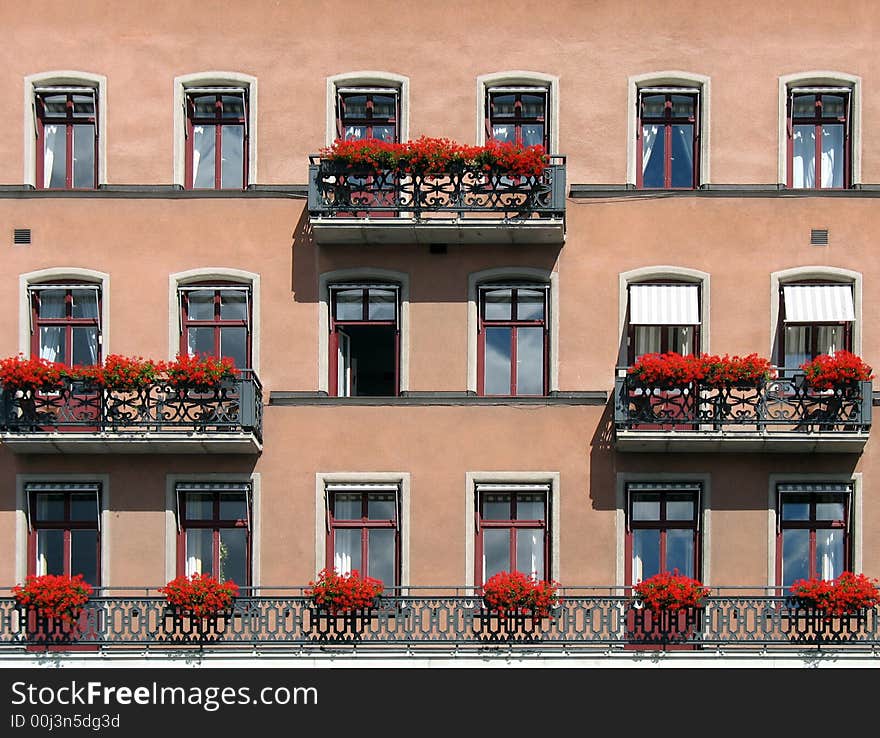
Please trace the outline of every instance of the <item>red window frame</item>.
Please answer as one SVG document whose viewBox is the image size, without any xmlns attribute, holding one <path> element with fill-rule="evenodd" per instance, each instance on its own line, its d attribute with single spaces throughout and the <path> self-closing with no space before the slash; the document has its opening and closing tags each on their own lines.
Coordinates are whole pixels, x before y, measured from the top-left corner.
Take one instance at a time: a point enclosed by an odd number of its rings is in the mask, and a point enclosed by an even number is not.
<svg viewBox="0 0 880 738">
<path fill-rule="evenodd" d="M 34 97 L 35 121 L 37 133 L 36 154 L 36 187 L 42 189 L 96 189 L 98 185 L 98 106 L 97 91 L 92 88 L 62 89 L 50 91 L 36 91 Z M 45 125 L 64 126 L 66 141 L 65 184 L 63 188 L 49 188 L 45 181 L 44 172 L 45 140 Z M 74 187 L 74 125 L 92 124 L 94 130 L 93 181 L 88 187 Z M 92 97 L 94 108 L 92 116 L 74 116 L 74 95 L 86 95 Z M 45 108 L 44 97 L 62 95 L 67 95 L 65 115 L 51 114 Z"/>
<path fill-rule="evenodd" d="M 185 182 L 186 189 L 227 189 L 231 190 L 246 189 L 248 185 L 249 153 L 249 133 L 248 129 L 249 99 L 246 90 L 234 90 L 214 92 L 194 90 L 185 92 L 186 120 Z M 215 127 L 214 170 L 214 183 L 212 188 L 195 188 L 193 180 L 193 166 L 194 126 L 210 125 Z M 242 127 L 242 187 L 222 187 L 222 173 L 223 151 L 222 139 L 223 127 Z M 243 115 L 234 117 L 225 116 L 222 97 L 227 96 L 240 96 L 243 101 Z M 196 115 L 194 98 L 214 95 L 214 116 Z"/>
<path fill-rule="evenodd" d="M 496 490 L 480 490 L 478 484 L 475 494 L 475 554 L 474 558 L 475 574 L 475 581 L 479 586 L 485 583 L 485 574 L 483 570 L 484 530 L 510 530 L 510 543 L 509 560 L 512 568 L 516 568 L 517 556 L 517 542 L 516 529 L 539 529 L 543 531 L 544 572 L 539 575 L 543 579 L 549 579 L 551 560 L 550 529 L 551 497 L 549 489 L 540 492 L 544 497 L 544 519 L 519 519 L 517 508 L 517 498 L 519 494 L 535 494 L 536 490 L 529 488 L 517 489 L 518 484 L 512 483 Z M 510 496 L 511 518 L 506 520 L 484 518 L 483 513 L 486 494 L 506 494 Z"/>
<path fill-rule="evenodd" d="M 41 327 L 63 327 L 65 331 L 65 356 L 55 361 L 73 367 L 73 328 L 95 326 L 97 337 L 97 356 L 96 365 L 100 365 L 102 361 L 101 317 L 102 313 L 102 290 L 94 284 L 86 282 L 78 283 L 71 281 L 58 285 L 47 283 L 33 285 L 34 289 L 29 290 L 32 327 L 31 342 L 31 357 L 41 356 Z M 97 300 L 97 316 L 93 318 L 72 318 L 73 297 L 72 292 L 77 289 L 85 288 L 90 290 L 96 288 Z M 44 290 L 65 290 L 65 318 L 50 318 L 40 317 L 40 303 L 41 295 Z"/>
<path fill-rule="evenodd" d="M 246 568 L 247 582 L 234 582 L 241 587 L 251 586 L 253 534 L 250 522 L 252 518 L 252 491 L 249 486 L 244 492 L 247 506 L 248 519 L 225 519 L 220 517 L 220 494 L 236 491 L 222 488 L 188 489 L 178 489 L 178 515 L 179 527 L 177 539 L 177 570 L 179 575 L 185 575 L 187 554 L 186 547 L 186 535 L 188 530 L 197 529 L 212 530 L 212 555 L 211 570 L 215 577 L 219 577 L 220 567 L 220 529 L 234 529 L 245 528 L 247 533 L 246 544 Z M 213 495 L 213 511 L 212 518 L 188 518 L 186 494 L 190 492 Z"/>
<path fill-rule="evenodd" d="M 690 88 L 683 88 L 678 91 L 668 88 L 645 88 L 639 90 L 637 102 L 636 153 L 636 170 L 637 186 L 640 190 L 645 188 L 643 180 L 643 145 L 644 141 L 643 130 L 644 125 L 657 125 L 661 127 L 664 138 L 664 183 L 661 189 L 675 189 L 690 190 L 699 188 L 701 127 L 700 112 L 700 93 Z M 690 123 L 693 127 L 692 156 L 692 182 L 690 187 L 673 187 L 672 182 L 672 133 L 674 125 L 685 125 Z M 663 116 L 652 117 L 644 114 L 643 97 L 648 96 L 657 96 L 662 94 L 666 96 Z M 673 116 L 672 96 L 683 96 L 692 98 L 694 102 L 694 114 L 690 116 Z"/>
<path fill-rule="evenodd" d="M 59 484 L 57 489 L 48 490 L 40 489 L 27 489 L 28 518 L 30 523 L 27 544 L 27 573 L 35 576 L 38 572 L 37 565 L 38 537 L 41 531 L 56 530 L 63 530 L 64 563 L 62 572 L 47 572 L 72 576 L 83 572 L 72 571 L 71 552 L 71 539 L 73 530 L 94 530 L 96 534 L 96 579 L 99 587 L 101 580 L 101 533 L 99 515 L 101 496 L 101 485 L 89 485 L 90 489 L 77 489 L 75 485 L 66 489 Z M 41 519 L 37 517 L 36 495 L 45 493 L 64 494 L 64 516 L 58 519 Z M 75 520 L 71 518 L 71 499 L 74 494 L 95 493 L 95 520 Z"/>
<path fill-rule="evenodd" d="M 808 285 L 832 285 L 837 286 L 848 285 L 852 290 L 852 283 L 838 282 L 827 280 L 808 280 L 795 282 L 787 282 L 779 284 L 779 319 L 777 329 L 778 365 L 784 368 L 786 353 L 785 348 L 786 310 L 784 292 L 785 286 Z M 852 351 L 853 331 L 853 320 L 827 323 L 820 322 L 804 323 L 791 323 L 787 325 L 809 327 L 811 328 L 809 351 L 813 359 L 820 354 L 818 346 L 818 328 L 822 326 L 843 326 L 843 350 Z M 788 369 L 797 369 L 797 367 L 788 367 Z"/>
<path fill-rule="evenodd" d="M 793 187 L 793 160 L 794 148 L 793 143 L 794 127 L 800 125 L 813 125 L 815 133 L 815 156 L 814 185 L 812 189 L 845 189 L 851 187 L 851 164 L 852 158 L 851 143 L 852 139 L 851 124 L 851 108 L 852 92 L 848 89 L 830 89 L 823 91 L 821 87 L 809 92 L 809 88 L 803 89 L 793 88 L 788 91 L 787 106 L 787 187 Z M 843 186 L 838 188 L 831 187 L 822 188 L 822 131 L 823 123 L 843 124 L 844 138 L 843 144 L 844 159 Z M 822 117 L 822 99 L 825 94 L 845 98 L 845 115 L 833 118 Z M 800 96 L 815 96 L 814 116 L 794 116 L 794 98 Z"/>
<path fill-rule="evenodd" d="M 494 139 L 493 130 L 495 125 L 513 125 L 516 145 L 523 146 L 522 126 L 527 125 L 535 125 L 540 124 L 542 128 L 542 145 L 545 151 L 550 151 L 549 115 L 548 110 L 550 98 L 548 89 L 543 87 L 528 88 L 524 87 L 512 87 L 508 90 L 501 88 L 489 88 L 486 93 L 485 115 L 486 141 Z M 522 98 L 523 94 L 542 96 L 544 101 L 544 114 L 539 116 L 527 116 L 523 114 L 523 107 Z M 496 117 L 494 97 L 514 95 L 514 115 Z"/>
<path fill-rule="evenodd" d="M 538 327 L 543 328 L 542 393 L 530 396 L 544 396 L 548 395 L 549 379 L 549 330 L 548 326 L 549 304 L 549 285 L 542 283 L 518 283 L 499 285 L 484 284 L 478 288 L 478 313 L 479 317 L 477 363 L 477 394 L 485 397 L 485 376 L 486 328 L 498 327 L 511 329 L 511 344 L 510 363 L 511 369 L 510 394 L 497 396 L 527 396 L 517 394 L 517 329 L 525 327 Z M 544 292 L 543 320 L 519 320 L 517 293 L 519 289 Z M 494 290 L 511 290 L 511 320 L 489 320 L 485 318 L 486 294 Z"/>
<path fill-rule="evenodd" d="M 694 483 L 669 484 L 657 485 L 657 489 L 650 489 L 644 485 L 635 483 L 627 485 L 626 507 L 626 535 L 625 539 L 626 585 L 634 585 L 632 570 L 634 551 L 633 535 L 635 530 L 659 530 L 659 547 L 658 558 L 661 573 L 671 573 L 667 559 L 667 535 L 670 530 L 691 530 L 693 535 L 693 570 L 697 579 L 701 577 L 701 551 L 702 537 L 700 523 L 702 496 L 702 488 L 695 488 Z M 657 494 L 660 505 L 659 520 L 634 520 L 633 507 L 635 494 Z M 692 520 L 670 520 L 667 516 L 668 496 L 692 494 L 694 512 Z"/>
<path fill-rule="evenodd" d="M 634 282 L 627 285 L 627 357 L 628 365 L 632 366 L 636 359 L 636 342 L 635 331 L 638 325 L 630 322 L 630 288 L 639 285 L 693 285 L 697 287 L 698 303 L 699 308 L 702 314 L 702 283 L 671 280 L 658 280 L 654 281 Z M 669 329 L 688 327 L 693 327 L 691 339 L 690 353 L 695 356 L 701 355 L 700 346 L 701 322 L 694 325 L 674 324 L 655 324 L 661 328 L 661 340 L 660 353 L 671 351 L 675 348 L 671 344 Z"/>
<path fill-rule="evenodd" d="M 335 558 L 336 530 L 360 530 L 361 560 L 362 564 L 360 572 L 362 576 L 377 576 L 369 571 L 369 530 L 387 529 L 394 530 L 394 582 L 390 585 L 386 582 L 386 586 L 400 586 L 401 556 L 401 540 L 399 520 L 400 498 L 399 488 L 395 492 L 395 519 L 369 519 L 368 512 L 370 495 L 377 492 L 367 490 L 361 491 L 353 489 L 327 490 L 327 517 L 328 533 L 326 541 L 326 562 L 333 562 Z M 336 494 L 361 495 L 361 516 L 356 519 L 337 519 L 334 514 Z M 382 494 L 389 493 L 383 489 Z"/>
<path fill-rule="evenodd" d="M 374 127 L 393 127 L 393 133 L 390 139 L 386 136 L 380 139 L 392 143 L 398 143 L 400 134 L 399 126 L 400 114 L 400 92 L 398 88 L 392 87 L 366 87 L 362 88 L 338 88 L 336 100 L 336 125 L 337 137 L 341 139 L 352 140 L 370 139 L 375 137 L 373 131 Z M 366 96 L 366 117 L 349 118 L 346 114 L 346 99 L 357 96 Z M 392 96 L 395 101 L 395 111 L 393 116 L 374 116 L 374 96 Z M 364 127 L 364 135 L 357 137 L 346 136 L 345 131 L 348 126 Z"/>
<path fill-rule="evenodd" d="M 188 332 L 189 328 L 212 328 L 214 332 L 214 349 L 211 356 L 221 358 L 221 328 L 244 327 L 246 331 L 246 348 L 247 366 L 236 368 L 240 370 L 252 368 L 252 320 L 253 304 L 251 287 L 240 283 L 211 281 L 202 283 L 191 283 L 179 288 L 179 305 L 181 326 L 180 341 L 180 354 L 189 356 Z M 221 315 L 221 299 L 223 291 L 246 292 L 247 315 L 243 320 L 223 319 Z M 209 320 L 190 319 L 189 314 L 189 295 L 191 291 L 214 291 L 213 304 L 213 317 Z"/>
</svg>

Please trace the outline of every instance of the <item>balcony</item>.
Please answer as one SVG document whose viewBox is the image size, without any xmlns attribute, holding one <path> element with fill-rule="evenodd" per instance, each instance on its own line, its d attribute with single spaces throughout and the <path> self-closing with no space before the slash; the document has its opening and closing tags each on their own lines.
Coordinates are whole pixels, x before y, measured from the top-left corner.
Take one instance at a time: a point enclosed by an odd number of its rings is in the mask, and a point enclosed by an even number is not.
<svg viewBox="0 0 880 738">
<path fill-rule="evenodd" d="M 262 448 L 262 388 L 255 373 L 245 369 L 237 379 L 225 380 L 217 388 L 181 387 L 158 381 L 137 389 L 115 389 L 91 387 L 84 383 L 66 380 L 59 391 L 45 392 L 0 389 L 0 441 L 14 453 L 77 454 L 131 453 L 240 454 L 257 454 Z"/>
<path fill-rule="evenodd" d="M 806 386 L 802 372 L 760 381 L 750 386 L 707 386 L 693 382 L 676 389 L 646 384 L 627 374 L 626 368 L 618 368 L 615 380 L 615 403 L 614 412 L 616 448 L 622 452 L 745 452 L 860 453 L 868 439 L 872 418 L 872 385 L 870 381 L 858 382 L 844 388 L 817 390 Z"/>
<path fill-rule="evenodd" d="M 484 243 L 563 244 L 565 235 L 565 157 L 551 157 L 541 176 L 512 176 L 465 166 L 438 173 L 402 173 L 396 170 L 358 170 L 345 163 L 310 156 L 308 206 L 313 239 L 320 244 L 385 244 L 416 243 L 423 244 Z"/>
<path fill-rule="evenodd" d="M 126 592 L 114 587 L 114 596 L 92 596 L 73 625 L 57 623 L 17 608 L 12 597 L 0 597 L 0 652 L 7 658 L 18 652 L 75 647 L 75 658 L 92 649 L 101 656 L 139 654 L 153 662 L 162 655 L 172 659 L 206 655 L 256 654 L 275 657 L 344 656 L 470 656 L 506 658 L 513 654 L 605 658 L 639 658 L 639 651 L 667 651 L 669 655 L 732 658 L 751 655 L 756 658 L 843 656 L 875 657 L 880 641 L 880 620 L 876 607 L 834 616 L 798 605 L 763 588 L 715 588 L 703 607 L 655 614 L 635 603 L 625 587 L 571 587 L 560 591 L 561 599 L 549 616 L 535 620 L 527 615 L 500 616 L 483 608 L 482 599 L 467 588 L 413 588 L 384 596 L 373 609 L 334 616 L 316 610 L 301 588 L 263 588 L 238 597 L 229 611 L 202 620 L 170 608 L 163 598 L 143 588 Z"/>
</svg>

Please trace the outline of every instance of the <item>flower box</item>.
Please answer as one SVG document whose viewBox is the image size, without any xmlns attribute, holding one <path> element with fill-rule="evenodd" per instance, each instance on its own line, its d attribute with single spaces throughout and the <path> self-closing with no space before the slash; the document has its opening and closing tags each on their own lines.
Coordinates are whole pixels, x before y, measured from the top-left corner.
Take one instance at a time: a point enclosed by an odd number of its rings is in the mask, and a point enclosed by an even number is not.
<svg viewBox="0 0 880 738">
<path fill-rule="evenodd" d="M 196 639 L 200 641 L 216 639 L 225 633 L 235 598 L 238 594 L 238 587 L 232 580 L 220 581 L 211 575 L 195 573 L 190 576 L 180 575 L 158 590 L 166 598 L 166 609 L 164 615 L 164 627 L 166 635 L 173 640 L 189 640 Z"/>
<path fill-rule="evenodd" d="M 644 385 L 654 385 L 666 388 L 681 388 L 693 383 L 697 383 L 712 387 L 757 387 L 777 374 L 770 362 L 754 353 L 745 356 L 715 355 L 684 355 L 673 352 L 643 354 L 628 371 L 629 375 Z"/>
<path fill-rule="evenodd" d="M 321 640 L 342 640 L 359 639 L 365 628 L 372 618 L 372 610 L 379 605 L 379 598 L 384 590 L 383 581 L 367 576 L 362 576 L 357 569 L 347 573 L 339 573 L 333 568 L 325 568 L 319 574 L 317 580 L 310 582 L 305 594 L 311 601 L 309 629 L 314 636 Z"/>
<path fill-rule="evenodd" d="M 830 354 L 822 354 L 799 366 L 804 372 L 806 387 L 819 390 L 843 389 L 852 388 L 862 381 L 869 381 L 873 379 L 872 367 L 864 362 L 860 357 L 847 351 L 840 350 Z"/>
<path fill-rule="evenodd" d="M 854 614 L 876 606 L 880 601 L 880 592 L 877 579 L 870 578 L 864 575 L 846 571 L 834 580 L 823 580 L 818 578 L 800 579 L 793 582 L 791 588 L 792 603 L 796 607 L 811 608 L 828 616 L 835 615 Z"/>
<path fill-rule="evenodd" d="M 709 589 L 698 580 L 678 573 L 677 569 L 671 573 L 665 572 L 658 573 L 636 584 L 633 589 L 633 595 L 636 604 L 654 612 L 665 611 L 676 611 L 688 608 L 700 608 L 704 606 L 706 599 L 709 595 Z"/>
<path fill-rule="evenodd" d="M 20 624 L 29 644 L 29 650 L 70 650 L 71 645 L 98 636 L 94 624 L 97 613 L 88 609 L 87 605 L 93 590 L 81 575 L 47 575 L 27 575 L 25 582 L 12 588 L 12 594 L 21 617 Z M 84 646 L 92 651 L 97 646 Z"/>
<path fill-rule="evenodd" d="M 527 616 L 536 621 L 549 616 L 553 607 L 558 604 L 559 598 L 557 593 L 558 583 L 528 576 L 519 571 L 505 572 L 494 574 L 481 588 L 481 594 L 486 611 L 497 613 L 500 618 L 519 616 Z"/>
</svg>

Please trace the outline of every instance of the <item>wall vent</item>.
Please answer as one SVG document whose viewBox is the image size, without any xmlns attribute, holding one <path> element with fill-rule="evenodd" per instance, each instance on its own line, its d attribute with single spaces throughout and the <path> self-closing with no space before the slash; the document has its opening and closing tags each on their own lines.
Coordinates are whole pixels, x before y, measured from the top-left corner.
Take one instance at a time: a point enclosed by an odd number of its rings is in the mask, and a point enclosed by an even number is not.
<svg viewBox="0 0 880 738">
<path fill-rule="evenodd" d="M 15 228 L 14 231 L 14 244 L 31 244 L 31 228 Z"/>
<path fill-rule="evenodd" d="M 810 241 L 811 245 L 828 245 L 828 229 L 811 229 L 811 236 Z"/>
</svg>

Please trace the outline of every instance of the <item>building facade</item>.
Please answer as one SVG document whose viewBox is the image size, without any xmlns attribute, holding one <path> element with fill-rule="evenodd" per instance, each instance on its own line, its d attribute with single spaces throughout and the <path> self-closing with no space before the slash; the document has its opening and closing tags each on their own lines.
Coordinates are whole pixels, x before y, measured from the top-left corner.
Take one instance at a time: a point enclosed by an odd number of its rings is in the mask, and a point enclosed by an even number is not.
<svg viewBox="0 0 880 738">
<path fill-rule="evenodd" d="M 6 240 L 0 299 L 0 355 L 95 367 L 116 356 L 172 361 L 179 355 L 229 357 L 239 372 L 220 389 L 178 388 L 161 379 L 142 389 L 108 389 L 77 382 L 30 391 L 4 387 L 0 441 L 0 584 L 10 588 L 32 574 L 84 574 L 96 589 L 74 657 L 138 658 L 147 649 L 170 659 L 195 648 L 206 660 L 262 650 L 293 658 L 385 653 L 391 658 L 446 658 L 452 653 L 626 660 L 645 648 L 690 659 L 809 657 L 833 647 L 863 666 L 880 639 L 873 608 L 850 623 L 806 622 L 789 609 L 788 588 L 797 577 L 835 578 L 844 571 L 880 576 L 880 507 L 872 491 L 880 476 L 871 435 L 872 381 L 841 388 L 811 389 L 799 368 L 805 361 L 843 349 L 876 364 L 880 265 L 874 253 L 880 182 L 880 62 L 872 51 L 880 19 L 865 3 L 738 3 L 695 15 L 682 3 L 557 2 L 528 20 L 464 2 L 431 7 L 376 1 L 341 9 L 326 3 L 163 3 L 145 10 L 105 3 L 37 2 L 39 13 L 0 12 L 11 33 L 3 49 L 0 160 L 0 221 Z M 406 143 L 422 136 L 482 147 L 491 141 L 543 146 L 548 156 L 540 172 L 353 170 L 322 152 L 338 139 Z M 763 356 L 775 375 L 746 388 L 640 383 L 626 370 L 645 354 Z M 553 620 L 514 638 L 483 612 L 478 590 L 493 573 L 515 569 L 560 583 L 564 596 Z M 387 598 L 357 638 L 352 623 L 322 625 L 302 592 L 324 567 L 361 571 L 384 581 Z M 194 571 L 232 579 L 243 588 L 231 616 L 207 631 L 167 616 L 158 587 Z M 664 629 L 631 606 L 631 587 L 652 574 L 676 569 L 712 588 L 709 605 Z M 5 596 L 0 641 L 5 659 L 38 659 L 31 624 Z"/>
</svg>

